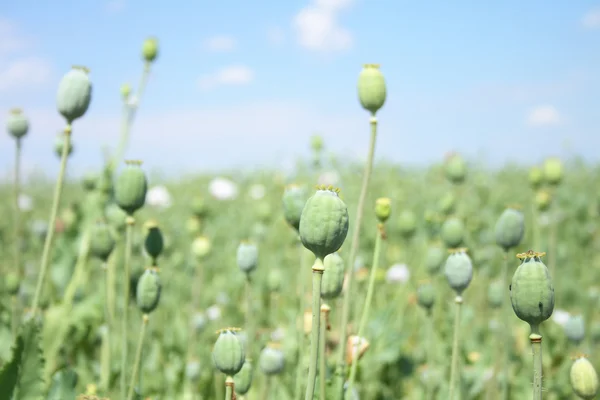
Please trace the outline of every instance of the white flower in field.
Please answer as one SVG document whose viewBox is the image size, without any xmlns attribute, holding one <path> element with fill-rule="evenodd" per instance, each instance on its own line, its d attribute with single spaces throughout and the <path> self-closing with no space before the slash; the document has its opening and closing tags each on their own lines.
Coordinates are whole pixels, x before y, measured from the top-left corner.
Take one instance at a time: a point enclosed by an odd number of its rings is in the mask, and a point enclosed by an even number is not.
<svg viewBox="0 0 600 400">
<path fill-rule="evenodd" d="M 559 309 L 555 309 L 551 317 L 554 322 L 563 327 L 568 322 L 571 317 L 570 313 L 564 310 Z"/>
<path fill-rule="evenodd" d="M 318 178 L 318 184 L 321 185 L 329 185 L 336 186 L 339 184 L 340 180 L 340 176 L 337 171 L 329 171 L 322 173 Z"/>
<path fill-rule="evenodd" d="M 211 305 L 206 311 L 207 316 L 209 320 L 214 321 L 221 318 L 221 308 L 217 305 Z"/>
<path fill-rule="evenodd" d="M 389 283 L 406 283 L 410 278 L 410 272 L 408 266 L 405 264 L 394 264 L 387 270 L 386 275 L 386 281 Z"/>
<path fill-rule="evenodd" d="M 31 197 L 25 194 L 20 194 L 18 198 L 18 206 L 20 210 L 24 212 L 31 211 L 33 208 L 33 201 Z"/>
<path fill-rule="evenodd" d="M 146 202 L 149 206 L 154 207 L 161 209 L 166 209 L 171 207 L 172 203 L 171 195 L 165 186 L 159 185 L 161 186 L 155 186 L 149 189 L 146 196 Z"/>
<path fill-rule="evenodd" d="M 276 328 L 271 334 L 271 340 L 275 342 L 279 342 L 283 340 L 285 336 L 285 330 L 282 328 Z"/>
<path fill-rule="evenodd" d="M 230 180 L 225 178 L 217 177 L 212 180 L 209 184 L 209 191 L 213 197 L 219 200 L 229 200 L 234 199 L 237 195 L 238 189 L 235 183 Z"/>
<path fill-rule="evenodd" d="M 259 200 L 263 198 L 264 197 L 266 193 L 266 189 L 264 185 L 260 184 L 255 184 L 250 187 L 249 192 L 250 197 L 255 200 Z"/>
</svg>

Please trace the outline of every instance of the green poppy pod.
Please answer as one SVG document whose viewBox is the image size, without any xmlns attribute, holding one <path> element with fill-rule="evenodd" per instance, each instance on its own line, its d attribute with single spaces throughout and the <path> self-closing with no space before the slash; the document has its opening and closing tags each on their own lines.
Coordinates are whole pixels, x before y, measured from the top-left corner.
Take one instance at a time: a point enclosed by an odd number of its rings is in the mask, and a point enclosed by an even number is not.
<svg viewBox="0 0 600 400">
<path fill-rule="evenodd" d="M 96 189 L 97 184 L 99 179 L 97 175 L 98 174 L 96 174 L 92 172 L 86 172 L 83 177 L 82 180 L 82 184 L 83 188 L 86 192 L 90 192 Z"/>
<path fill-rule="evenodd" d="M 385 223 L 391 215 L 391 199 L 387 198 L 377 198 L 375 205 L 375 215 L 377 219 L 380 223 Z"/>
<path fill-rule="evenodd" d="M 105 211 L 106 218 L 108 222 L 113 228 L 119 232 L 125 231 L 127 214 L 115 203 L 109 203 L 106 208 Z"/>
<path fill-rule="evenodd" d="M 57 133 L 54 143 L 54 151 L 56 156 L 60 159 L 62 155 L 65 144 L 68 142 L 67 152 L 67 156 L 69 156 L 74 152 L 74 147 L 69 137 L 68 141 L 66 136 L 68 136 L 63 132 Z"/>
<path fill-rule="evenodd" d="M 258 264 L 258 260 L 259 254 L 257 245 L 254 243 L 246 241 L 242 241 L 238 246 L 237 251 L 237 256 L 236 256 L 238 268 L 244 273 L 249 274 L 256 269 Z"/>
<path fill-rule="evenodd" d="M 297 231 L 299 230 L 301 216 L 308 197 L 307 193 L 305 188 L 297 185 L 292 184 L 286 187 L 284 191 L 282 200 L 284 217 L 287 223 Z"/>
<path fill-rule="evenodd" d="M 444 272 L 450 286 L 459 297 L 469 285 L 472 279 L 473 271 L 472 261 L 467 253 L 465 248 L 456 249 L 450 250 L 451 253 L 448 257 L 445 264 Z"/>
<path fill-rule="evenodd" d="M 415 215 L 412 211 L 408 210 L 404 210 L 399 214 L 397 222 L 397 226 L 400 234 L 403 238 L 407 240 L 413 237 L 416 231 L 417 227 L 417 219 Z"/>
<path fill-rule="evenodd" d="M 324 144 L 323 138 L 319 135 L 313 135 L 310 140 L 310 146 L 314 153 L 319 153 L 323 150 Z"/>
<path fill-rule="evenodd" d="M 528 177 L 530 185 L 533 189 L 538 189 L 541 185 L 543 183 L 544 175 L 542 169 L 536 166 L 533 166 L 529 171 Z"/>
<path fill-rule="evenodd" d="M 234 376 L 241 370 L 245 360 L 245 352 L 242 343 L 235 332 L 236 328 L 226 328 L 220 332 L 212 352 L 213 362 L 218 370 L 227 376 Z"/>
<path fill-rule="evenodd" d="M 209 238 L 204 236 L 200 236 L 195 238 L 191 245 L 191 252 L 195 259 L 199 262 L 204 260 L 210 253 L 212 247 L 211 242 Z"/>
<path fill-rule="evenodd" d="M 147 254 L 155 261 L 162 252 L 164 248 L 164 239 L 161 231 L 156 220 L 151 220 L 146 223 L 145 228 L 146 232 L 144 242 L 144 248 Z"/>
<path fill-rule="evenodd" d="M 444 249 L 440 246 L 436 245 L 429 245 L 426 252 L 425 259 L 425 267 L 427 271 L 430 275 L 434 275 L 438 273 L 444 263 L 447 254 Z"/>
<path fill-rule="evenodd" d="M 59 112 L 66 120 L 68 124 L 81 117 L 85 114 L 89 107 L 92 95 L 92 85 L 89 79 L 89 71 L 86 67 L 74 66 L 71 70 L 64 75 L 59 84 L 57 96 L 57 108 Z"/>
<path fill-rule="evenodd" d="M 449 217 L 443 224 L 441 230 L 441 237 L 445 244 L 449 248 L 455 248 L 459 246 L 463 243 L 465 232 L 465 228 L 464 224 L 461 220 L 456 217 Z"/>
<path fill-rule="evenodd" d="M 25 136 L 28 132 L 29 128 L 29 121 L 23 113 L 21 109 L 12 109 L 9 113 L 6 124 L 8 133 L 15 139 L 20 139 Z"/>
<path fill-rule="evenodd" d="M 559 184 L 562 180 L 563 176 L 563 165 L 561 160 L 557 158 L 553 157 L 545 160 L 543 166 L 543 170 L 544 180 L 549 184 L 554 186 Z"/>
<path fill-rule="evenodd" d="M 136 295 L 136 300 L 138 308 L 145 314 L 148 314 L 155 310 L 159 303 L 161 291 L 161 285 L 159 277 L 155 270 L 156 269 L 146 269 L 145 271 L 139 279 L 137 284 Z"/>
<path fill-rule="evenodd" d="M 361 106 L 373 115 L 384 105 L 387 95 L 386 85 L 384 77 L 380 70 L 380 66 L 377 64 L 365 64 L 359 75 L 358 82 L 358 95 Z"/>
<path fill-rule="evenodd" d="M 495 232 L 496 244 L 501 247 L 506 251 L 519 245 L 523 238 L 525 227 L 525 222 L 524 215 L 519 211 L 513 208 L 507 208 L 501 215 L 498 220 L 495 227 Z"/>
<path fill-rule="evenodd" d="M 123 100 L 128 100 L 131 93 L 131 86 L 129 83 L 125 83 L 121 85 L 120 89 L 120 93 L 122 97 Z"/>
<path fill-rule="evenodd" d="M 21 280 L 19 276 L 16 272 L 8 272 L 5 277 L 4 280 L 5 289 L 8 294 L 12 296 L 14 296 L 18 294 L 20 287 Z"/>
<path fill-rule="evenodd" d="M 198 218 L 205 218 L 208 214 L 208 206 L 206 202 L 203 197 L 197 196 L 192 200 L 191 207 L 192 214 Z"/>
<path fill-rule="evenodd" d="M 495 281 L 489 285 L 488 290 L 488 302 L 491 307 L 496 309 L 501 307 L 505 294 L 505 289 L 501 282 Z"/>
<path fill-rule="evenodd" d="M 307 200 L 301 216 L 299 228 L 300 237 L 304 247 L 312 251 L 314 255 L 322 260 L 328 255 L 337 251 L 341 246 L 346 238 L 348 232 L 349 220 L 347 206 L 338 196 L 338 191 L 334 191 L 331 187 L 327 188 L 323 186 L 317 190 L 315 194 Z"/>
<path fill-rule="evenodd" d="M 280 374 L 283 370 L 285 365 L 285 361 L 283 352 L 278 348 L 269 345 L 263 349 L 259 357 L 259 367 L 264 374 L 268 376 Z"/>
<path fill-rule="evenodd" d="M 467 165 L 464 159 L 458 154 L 453 154 L 445 161 L 445 176 L 450 182 L 454 184 L 458 184 L 463 183 L 465 179 L 467 174 Z"/>
<path fill-rule="evenodd" d="M 578 344 L 582 342 L 585 336 L 585 322 L 583 316 L 579 315 L 574 315 L 569 318 L 565 324 L 564 327 L 565 334 L 568 339 L 575 344 Z"/>
<path fill-rule="evenodd" d="M 535 199 L 535 203 L 538 210 L 542 211 L 546 211 L 549 207 L 551 203 L 552 199 L 552 198 L 549 192 L 544 190 L 541 190 L 536 193 Z"/>
<path fill-rule="evenodd" d="M 430 282 L 426 282 L 419 285 L 417 289 L 417 301 L 419 305 L 428 311 L 430 311 L 433 306 L 435 302 L 435 288 Z"/>
<path fill-rule="evenodd" d="M 244 395 L 250 390 L 253 378 L 253 374 L 254 370 L 251 359 L 246 359 L 241 369 L 234 377 L 234 384 L 235 392 L 239 395 Z"/>
<path fill-rule="evenodd" d="M 442 214 L 447 216 L 451 214 L 452 214 L 455 209 L 456 205 L 456 199 L 453 193 L 449 192 L 446 192 L 439 200 L 438 205 L 439 209 Z"/>
<path fill-rule="evenodd" d="M 89 250 L 91 255 L 99 259 L 103 262 L 107 262 L 110 255 L 116 246 L 116 242 L 112 232 L 108 224 L 103 221 L 99 221 L 91 228 L 90 239 L 90 248 Z"/>
<path fill-rule="evenodd" d="M 194 360 L 195 361 L 191 361 L 186 364 L 185 372 L 185 376 L 187 380 L 193 381 L 197 381 L 201 374 L 201 366 L 199 362 Z"/>
<path fill-rule="evenodd" d="M 271 268 L 268 273 L 266 281 L 267 287 L 270 292 L 280 292 L 283 281 L 283 278 L 281 270 L 277 268 Z"/>
<path fill-rule="evenodd" d="M 117 179 L 115 183 L 115 200 L 119 207 L 125 211 L 128 215 L 132 215 L 139 209 L 144 206 L 147 192 L 147 179 L 145 174 L 141 167 L 141 161 L 127 161 L 126 166 Z"/>
<path fill-rule="evenodd" d="M 144 60 L 149 63 L 155 61 L 158 55 L 158 42 L 157 38 L 153 37 L 148 37 L 150 38 L 145 39 L 142 46 L 142 55 Z"/>
<path fill-rule="evenodd" d="M 531 251 L 517 255 L 523 261 L 516 270 L 513 276 L 511 284 L 509 288 L 511 301 L 513 309 L 517 317 L 533 326 L 538 325 L 549 318 L 552 314 L 555 300 L 553 284 L 547 268 L 541 260 L 541 257 L 546 253 L 539 253 Z"/>
<path fill-rule="evenodd" d="M 578 397 L 585 400 L 590 400 L 595 398 L 599 390 L 599 381 L 597 373 L 594 367 L 586 357 L 580 355 L 573 363 L 570 370 L 570 382 L 573 390 Z"/>
<path fill-rule="evenodd" d="M 337 298 L 341 293 L 343 289 L 344 276 L 345 268 L 344 261 L 340 255 L 336 252 L 328 255 L 324 258 L 324 271 L 322 279 L 321 292 L 321 298 L 327 300 Z"/>
</svg>

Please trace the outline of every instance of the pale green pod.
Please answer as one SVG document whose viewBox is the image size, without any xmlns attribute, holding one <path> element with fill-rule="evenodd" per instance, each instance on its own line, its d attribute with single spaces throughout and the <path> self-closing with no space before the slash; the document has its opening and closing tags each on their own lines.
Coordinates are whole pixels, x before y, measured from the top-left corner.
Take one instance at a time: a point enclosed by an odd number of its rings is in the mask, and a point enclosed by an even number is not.
<svg viewBox="0 0 600 400">
<path fill-rule="evenodd" d="M 446 252 L 441 246 L 431 245 L 428 246 L 425 258 L 425 267 L 428 273 L 431 275 L 437 274 L 446 260 Z"/>
<path fill-rule="evenodd" d="M 29 121 L 20 109 L 12 109 L 9 113 L 6 124 L 8 133 L 15 139 L 20 139 L 25 136 L 28 132 L 29 128 Z"/>
<path fill-rule="evenodd" d="M 595 369 L 588 359 L 584 357 L 579 357 L 573 363 L 570 370 L 570 383 L 576 395 L 582 399 L 586 400 L 590 400 L 595 398 L 599 390 L 599 381 L 597 373 Z"/>
<path fill-rule="evenodd" d="M 96 189 L 97 183 L 98 185 L 99 178 L 96 173 L 90 172 L 86 172 L 83 177 L 82 179 L 82 183 L 83 187 L 86 192 L 90 192 Z"/>
<path fill-rule="evenodd" d="M 323 138 L 319 135 L 313 135 L 310 140 L 310 146 L 314 153 L 320 153 L 323 149 L 324 143 Z"/>
<path fill-rule="evenodd" d="M 269 376 L 278 374 L 282 372 L 285 365 L 285 361 L 283 352 L 279 349 L 267 346 L 261 352 L 259 359 L 259 366 L 261 370 L 264 374 Z"/>
<path fill-rule="evenodd" d="M 456 217 L 449 217 L 443 224 L 441 230 L 441 237 L 444 242 L 448 248 L 455 248 L 459 246 L 463 243 L 465 232 L 465 228 L 464 224 L 461 220 Z"/>
<path fill-rule="evenodd" d="M 349 220 L 347 207 L 343 201 L 339 198 L 337 191 L 321 187 L 313 196 L 308 199 L 302 212 L 299 230 L 301 240 L 304 246 L 315 254 L 317 258 L 323 259 L 328 255 L 337 251 L 341 246 L 346 238 L 348 232 Z"/>
<path fill-rule="evenodd" d="M 144 248 L 149 256 L 155 261 L 162 252 L 164 248 L 164 239 L 161 231 L 156 221 L 151 220 L 146 223 L 146 234 L 144 240 Z"/>
<path fill-rule="evenodd" d="M 446 177 L 450 182 L 454 184 L 458 184 L 463 183 L 465 179 L 467 174 L 467 165 L 464 159 L 458 154 L 453 154 L 446 160 L 445 167 L 445 173 Z"/>
<path fill-rule="evenodd" d="M 210 253 L 212 247 L 210 239 L 204 236 L 200 236 L 195 238 L 191 245 L 191 252 L 195 259 L 199 262 L 204 260 Z"/>
<path fill-rule="evenodd" d="M 243 241 L 238 245 L 236 258 L 238 267 L 243 273 L 249 274 L 257 268 L 258 262 L 258 258 L 259 254 L 257 245 L 251 242 Z"/>
<path fill-rule="evenodd" d="M 472 279 L 473 271 L 472 261 L 466 252 L 466 249 L 455 249 L 448 257 L 445 264 L 445 275 L 450 286 L 456 293 L 457 295 L 461 295 L 463 292 L 469 285 Z"/>
<path fill-rule="evenodd" d="M 542 169 L 536 166 L 533 166 L 529 171 L 528 179 L 529 179 L 530 186 L 534 189 L 538 189 L 543 182 L 544 176 Z"/>
<path fill-rule="evenodd" d="M 91 101 L 92 93 L 92 85 L 88 77 L 89 70 L 84 67 L 74 66 L 71 70 L 64 75 L 59 84 L 57 99 L 57 108 L 59 112 L 66 120 L 70 124 L 75 120 L 83 116 L 87 111 Z"/>
<path fill-rule="evenodd" d="M 124 231 L 126 226 L 126 222 L 127 214 L 115 203 L 109 203 L 105 209 L 105 213 L 107 220 L 113 228 L 120 232 Z"/>
<path fill-rule="evenodd" d="M 276 268 L 270 268 L 267 277 L 267 287 L 270 292 L 277 292 L 281 290 L 282 283 L 284 278 L 280 269 Z"/>
<path fill-rule="evenodd" d="M 358 82 L 358 95 L 361 106 L 373 115 L 384 105 L 387 95 L 386 85 L 384 77 L 379 68 L 379 64 L 365 64 L 359 75 Z"/>
<path fill-rule="evenodd" d="M 290 185 L 285 188 L 282 200 L 284 217 L 287 223 L 297 231 L 299 230 L 300 221 L 303 209 L 306 203 L 308 196 L 305 188 L 297 185 Z"/>
<path fill-rule="evenodd" d="M 495 234 L 496 244 L 501 247 L 506 251 L 519 245 L 523 238 L 525 227 L 525 221 L 523 213 L 513 208 L 507 208 L 501 215 L 498 220 L 495 227 Z"/>
<path fill-rule="evenodd" d="M 154 62 L 158 55 L 158 42 L 157 38 L 153 37 L 149 37 L 143 42 L 142 49 L 142 53 L 143 59 L 147 62 Z"/>
<path fill-rule="evenodd" d="M 535 202 L 537 207 L 539 211 L 544 211 L 548 209 L 551 203 L 552 199 L 550 193 L 544 190 L 541 190 L 536 193 L 535 200 Z"/>
<path fill-rule="evenodd" d="M 116 245 L 116 241 L 110 228 L 105 222 L 97 222 L 92 228 L 90 236 L 90 254 L 104 262 L 106 262 Z"/>
<path fill-rule="evenodd" d="M 161 285 L 159 277 L 155 270 L 151 269 L 146 269 L 145 271 L 139 279 L 137 284 L 136 297 L 137 306 L 144 314 L 148 314 L 155 310 L 159 303 L 161 291 Z"/>
<path fill-rule="evenodd" d="M 430 311 L 433 306 L 435 302 L 435 288 L 431 283 L 427 282 L 420 285 L 417 290 L 417 301 L 419 305 L 428 311 Z"/>
<path fill-rule="evenodd" d="M 115 202 L 129 215 L 131 215 L 144 206 L 146 197 L 148 183 L 144 172 L 141 168 L 141 162 L 137 161 L 128 161 L 126 166 L 117 179 L 115 183 Z"/>
<path fill-rule="evenodd" d="M 442 214 L 447 216 L 451 214 L 454 210 L 456 206 L 456 199 L 453 193 L 449 192 L 447 192 L 439 199 L 438 204 L 440 211 Z"/>
<path fill-rule="evenodd" d="M 250 390 L 252 383 L 254 370 L 251 359 L 246 359 L 240 371 L 235 375 L 234 380 L 234 388 L 235 392 L 239 395 L 244 395 Z"/>
<path fill-rule="evenodd" d="M 375 205 L 375 215 L 377 219 L 381 224 L 387 221 L 391 214 L 391 199 L 387 198 L 377 198 Z"/>
<path fill-rule="evenodd" d="M 208 214 L 209 211 L 208 206 L 206 202 L 203 197 L 198 196 L 193 199 L 191 206 L 191 210 L 194 215 L 198 218 L 205 218 Z"/>
<path fill-rule="evenodd" d="M 185 373 L 186 379 L 190 380 L 191 381 L 197 381 L 200 376 L 201 372 L 201 366 L 199 362 L 197 361 L 191 361 L 186 364 Z"/>
<path fill-rule="evenodd" d="M 14 296 L 18 294 L 20 289 L 21 280 L 18 274 L 19 273 L 13 272 L 12 271 L 7 273 L 5 278 L 4 279 L 4 287 L 6 291 L 9 295 Z"/>
<path fill-rule="evenodd" d="M 230 329 L 226 329 L 221 331 L 213 349 L 212 355 L 214 364 L 218 370 L 227 376 L 234 376 L 241 370 L 245 360 L 245 352 L 242 344 L 235 332 Z"/>
<path fill-rule="evenodd" d="M 336 298 L 342 293 L 344 279 L 345 265 L 341 256 L 336 252 L 330 254 L 324 258 L 324 271 L 322 279 L 321 292 L 321 298 L 327 300 Z"/>
<path fill-rule="evenodd" d="M 59 132 L 61 133 L 58 133 L 55 139 L 54 146 L 54 151 L 57 157 L 61 159 L 63 151 L 65 144 L 65 133 L 63 132 Z M 72 141 L 69 141 L 69 145 L 67 149 L 67 156 L 69 156 L 73 153 L 74 149 L 74 147 Z"/>
<path fill-rule="evenodd" d="M 573 343 L 578 344 L 582 342 L 585 336 L 585 322 L 583 316 L 579 315 L 574 315 L 569 318 L 565 324 L 564 327 L 566 337 Z"/>
<path fill-rule="evenodd" d="M 408 210 L 403 210 L 400 214 L 397 221 L 397 225 L 400 235 L 405 239 L 410 239 L 415 234 L 417 227 L 417 219 L 415 215 L 412 211 Z"/>
<path fill-rule="evenodd" d="M 562 181 L 563 175 L 563 165 L 561 160 L 557 158 L 553 157 L 545 160 L 543 166 L 543 171 L 544 179 L 548 184 L 553 185 L 558 185 Z"/>
<path fill-rule="evenodd" d="M 516 270 L 513 276 L 511 284 L 509 288 L 511 301 L 513 309 L 517 317 L 533 326 L 538 325 L 549 318 L 552 314 L 555 300 L 553 284 L 547 268 L 540 258 L 544 253 L 536 253 L 532 251 L 519 255 L 523 261 Z"/>
<path fill-rule="evenodd" d="M 496 282 L 492 282 L 488 288 L 488 302 L 491 308 L 501 308 L 502 304 L 505 294 L 505 289 L 503 285 L 498 281 L 494 281 Z"/>
</svg>

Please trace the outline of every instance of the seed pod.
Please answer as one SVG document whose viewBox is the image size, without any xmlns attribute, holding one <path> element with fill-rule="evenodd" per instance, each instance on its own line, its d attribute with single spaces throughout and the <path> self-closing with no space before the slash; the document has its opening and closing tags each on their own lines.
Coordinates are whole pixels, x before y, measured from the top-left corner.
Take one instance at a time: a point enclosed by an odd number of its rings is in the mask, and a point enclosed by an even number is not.
<svg viewBox="0 0 600 400">
<path fill-rule="evenodd" d="M 538 189 L 543 182 L 543 172 L 539 167 L 535 166 L 529 170 L 529 175 L 528 175 L 530 186 L 534 189 Z"/>
<path fill-rule="evenodd" d="M 147 181 L 145 173 L 141 168 L 141 162 L 137 161 L 128 161 L 126 166 L 117 179 L 115 186 L 115 198 L 116 202 L 128 215 L 132 215 L 139 209 L 144 206 L 146 197 L 147 187 Z"/>
<path fill-rule="evenodd" d="M 12 137 L 16 139 L 20 139 L 26 135 L 29 129 L 29 124 L 28 120 L 23 113 L 21 109 L 12 109 L 9 113 L 7 120 L 7 128 L 8 132 Z"/>
<path fill-rule="evenodd" d="M 507 208 L 501 215 L 497 222 L 495 229 L 496 244 L 506 251 L 519 245 L 524 235 L 525 223 L 523 213 L 512 208 Z"/>
<path fill-rule="evenodd" d="M 425 267 L 428 273 L 431 275 L 437 274 L 444 263 L 446 257 L 446 253 L 442 247 L 434 245 L 430 245 L 427 249 L 425 260 Z"/>
<path fill-rule="evenodd" d="M 463 243 L 465 232 L 465 227 L 463 221 L 455 217 L 450 217 L 443 223 L 441 231 L 441 237 L 444 242 L 448 248 L 455 248 L 459 246 Z"/>
<path fill-rule="evenodd" d="M 157 58 L 158 52 L 158 42 L 157 38 L 153 37 L 149 37 L 143 42 L 142 51 L 142 55 L 144 60 L 149 63 L 153 62 Z"/>
<path fill-rule="evenodd" d="M 501 283 L 501 282 L 496 281 L 492 282 L 488 288 L 488 301 L 489 305 L 493 308 L 501 308 L 504 296 L 504 291 L 505 289 Z"/>
<path fill-rule="evenodd" d="M 341 294 L 343 287 L 345 267 L 344 262 L 340 255 L 336 252 L 328 255 L 324 258 L 324 271 L 322 279 L 321 292 L 321 298 L 327 300 L 336 298 Z"/>
<path fill-rule="evenodd" d="M 204 236 L 199 236 L 192 242 L 191 246 L 191 250 L 192 254 L 198 262 L 203 261 L 210 253 L 211 248 L 211 244 L 210 239 Z"/>
<path fill-rule="evenodd" d="M 116 242 L 109 226 L 104 222 L 97 222 L 92 228 L 90 236 L 90 254 L 106 263 L 110 255 L 115 248 Z"/>
<path fill-rule="evenodd" d="M 14 272 L 9 272 L 6 276 L 4 282 L 5 288 L 8 294 L 12 296 L 14 296 L 18 294 L 20 288 L 20 284 L 21 280 L 18 274 Z"/>
<path fill-rule="evenodd" d="M 454 194 L 450 192 L 446 192 L 440 199 L 438 204 L 440 211 L 442 214 L 447 216 L 451 214 L 455 209 L 456 204 L 456 200 Z"/>
<path fill-rule="evenodd" d="M 280 269 L 276 268 L 271 268 L 268 273 L 267 280 L 266 278 L 267 289 L 271 292 L 280 292 L 281 288 L 283 277 Z"/>
<path fill-rule="evenodd" d="M 54 151 L 57 157 L 60 158 L 62 157 L 62 153 L 65 145 L 66 140 L 65 133 L 63 132 L 59 132 L 57 136 L 54 143 Z M 74 150 L 74 147 L 71 140 L 69 143 L 67 151 L 67 156 L 70 156 Z"/>
<path fill-rule="evenodd" d="M 465 181 L 467 171 L 467 166 L 465 160 L 458 154 L 453 154 L 447 158 L 445 165 L 445 173 L 446 177 L 451 183 L 455 184 L 459 184 Z"/>
<path fill-rule="evenodd" d="M 158 275 L 155 269 L 150 268 L 145 270 L 137 282 L 136 293 L 136 302 L 139 308 L 144 314 L 148 314 L 155 310 L 159 303 L 161 291 L 161 283 Z"/>
<path fill-rule="evenodd" d="M 285 364 L 284 355 L 280 349 L 276 348 L 271 345 L 267 345 L 261 352 L 259 359 L 259 366 L 261 370 L 264 374 L 269 376 L 278 374 L 282 372 Z"/>
<path fill-rule="evenodd" d="M 315 194 L 308 199 L 302 213 L 299 228 L 300 237 L 304 247 L 312 251 L 317 258 L 323 259 L 328 255 L 337 251 L 343 243 L 347 235 L 349 222 L 347 206 L 339 197 L 337 191 L 323 186 L 317 190 Z"/>
<path fill-rule="evenodd" d="M 105 213 L 107 220 L 111 226 L 115 229 L 120 232 L 124 231 L 126 225 L 126 221 L 127 215 L 118 205 L 114 203 L 109 203 L 106 208 Z"/>
<path fill-rule="evenodd" d="M 408 210 L 403 210 L 400 214 L 398 218 L 398 229 L 400 234 L 403 238 L 407 240 L 414 236 L 417 226 L 417 222 L 416 217 L 412 211 Z"/>
<path fill-rule="evenodd" d="M 570 383 L 576 395 L 582 399 L 589 400 L 595 398 L 599 390 L 599 382 L 597 373 L 595 369 L 588 359 L 582 356 L 577 358 L 572 365 L 570 371 Z"/>
<path fill-rule="evenodd" d="M 155 220 L 151 220 L 146 223 L 146 233 L 144 241 L 144 247 L 149 256 L 155 261 L 162 252 L 164 247 L 164 241 L 161 230 L 158 226 L 158 224 Z"/>
<path fill-rule="evenodd" d="M 553 157 L 545 160 L 543 166 L 543 170 L 544 180 L 549 184 L 554 186 L 558 185 L 561 181 L 563 177 L 563 166 L 561 160 L 557 158 Z"/>
<path fill-rule="evenodd" d="M 564 326 L 565 334 L 568 339 L 575 344 L 579 344 L 584 339 L 585 335 L 585 325 L 584 318 L 580 315 L 574 315 L 569 318 Z"/>
<path fill-rule="evenodd" d="M 120 90 L 121 95 L 123 100 L 126 101 L 128 100 L 131 93 L 131 87 L 129 83 L 125 83 L 121 85 Z"/>
<path fill-rule="evenodd" d="M 197 380 L 200 376 L 201 371 L 201 367 L 200 363 L 196 360 L 192 361 L 191 361 L 186 364 L 185 373 L 186 378 L 191 381 L 197 381 Z"/>
<path fill-rule="evenodd" d="M 235 332 L 235 328 L 228 328 L 221 331 L 212 351 L 214 365 L 218 370 L 227 376 L 234 376 L 241 370 L 245 360 L 245 354 L 243 346 Z"/>
<path fill-rule="evenodd" d="M 451 288 L 460 296 L 465 289 L 467 288 L 471 281 L 473 272 L 473 268 L 471 260 L 467 253 L 465 248 L 461 248 L 452 250 L 451 253 L 447 259 L 445 265 L 445 275 Z"/>
<path fill-rule="evenodd" d="M 546 191 L 542 190 L 537 192 L 535 198 L 535 202 L 537 207 L 539 211 L 544 211 L 548 209 L 550 205 L 552 200 L 551 195 Z"/>
<path fill-rule="evenodd" d="M 242 241 L 239 245 L 237 251 L 237 264 L 239 269 L 244 273 L 249 274 L 256 269 L 258 262 L 258 247 L 253 243 L 246 241 Z"/>
<path fill-rule="evenodd" d="M 245 395 L 250 389 L 252 383 L 254 370 L 251 359 L 246 359 L 241 369 L 234 377 L 234 384 L 235 392 L 239 395 Z"/>
<path fill-rule="evenodd" d="M 70 124 L 75 120 L 83 116 L 87 111 L 91 101 L 92 93 L 92 86 L 88 75 L 89 71 L 86 67 L 74 66 L 71 70 L 64 75 L 59 84 L 57 99 L 57 108 L 59 112 L 66 120 Z"/>
<path fill-rule="evenodd" d="M 379 64 L 365 64 L 359 75 L 358 82 L 358 96 L 362 107 L 373 115 L 384 105 L 387 95 L 386 86 L 384 77 L 379 68 Z"/>
<path fill-rule="evenodd" d="M 430 311 L 435 301 L 435 288 L 431 283 L 427 282 L 420 285 L 417 290 L 417 301 L 419 305 L 428 311 Z"/>
<path fill-rule="evenodd" d="M 545 253 L 530 252 L 517 255 L 523 261 L 516 270 L 513 276 L 510 288 L 510 296 L 513 309 L 518 318 L 532 325 L 538 325 L 549 318 L 552 314 L 554 307 L 554 288 L 547 268 L 540 258 Z"/>
<path fill-rule="evenodd" d="M 387 198 L 380 198 L 376 200 L 375 207 L 375 213 L 376 217 L 380 223 L 386 222 L 389 217 L 391 213 L 391 199 Z"/>
<path fill-rule="evenodd" d="M 313 135 L 310 140 L 310 146 L 314 153 L 319 153 L 322 151 L 323 147 L 323 138 L 319 135 Z"/>
<path fill-rule="evenodd" d="M 283 196 L 283 209 L 284 217 L 289 225 L 298 231 L 302 212 L 307 200 L 307 194 L 305 188 L 297 185 L 290 185 L 285 188 Z"/>
<path fill-rule="evenodd" d="M 198 218 L 203 218 L 207 216 L 208 214 L 208 207 L 203 197 L 198 196 L 193 199 L 191 206 L 191 210 L 194 216 Z"/>
<path fill-rule="evenodd" d="M 82 184 L 83 188 L 86 192 L 90 192 L 96 189 L 97 184 L 99 179 L 97 175 L 98 174 L 96 174 L 92 172 L 86 172 L 83 177 L 82 180 Z"/>
</svg>

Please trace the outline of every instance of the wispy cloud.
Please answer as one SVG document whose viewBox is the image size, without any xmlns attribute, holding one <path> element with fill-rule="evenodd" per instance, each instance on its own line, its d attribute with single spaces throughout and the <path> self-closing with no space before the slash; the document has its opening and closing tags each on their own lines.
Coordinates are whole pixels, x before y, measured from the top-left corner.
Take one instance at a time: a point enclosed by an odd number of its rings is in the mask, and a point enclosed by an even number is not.
<svg viewBox="0 0 600 400">
<path fill-rule="evenodd" d="M 309 5 L 299 11 L 293 19 L 292 25 L 295 32 L 298 44 L 308 50 L 322 52 L 336 52 L 346 50 L 352 47 L 353 39 L 351 32 L 340 24 L 339 19 L 339 14 L 351 5 L 352 0 L 313 0 Z"/>
<path fill-rule="evenodd" d="M 584 27 L 588 29 L 599 29 L 600 27 L 600 9 L 594 9 L 586 13 L 582 19 L 581 22 Z"/>
<path fill-rule="evenodd" d="M 227 35 L 220 35 L 214 36 L 209 38 L 204 41 L 204 48 L 210 51 L 219 52 L 227 52 L 231 51 L 235 49 L 237 45 L 237 41 L 234 37 Z"/>
<path fill-rule="evenodd" d="M 529 112 L 527 120 L 528 125 L 537 127 L 542 126 L 553 126 L 558 124 L 562 121 L 562 117 L 558 111 L 554 106 L 550 105 L 541 105 L 534 108 Z"/>
<path fill-rule="evenodd" d="M 253 81 L 255 75 L 253 70 L 246 66 L 240 65 L 235 65 L 220 69 L 213 73 L 204 75 L 199 78 L 198 83 L 199 87 L 203 89 L 210 89 L 217 86 L 228 85 L 245 85 Z"/>
</svg>

